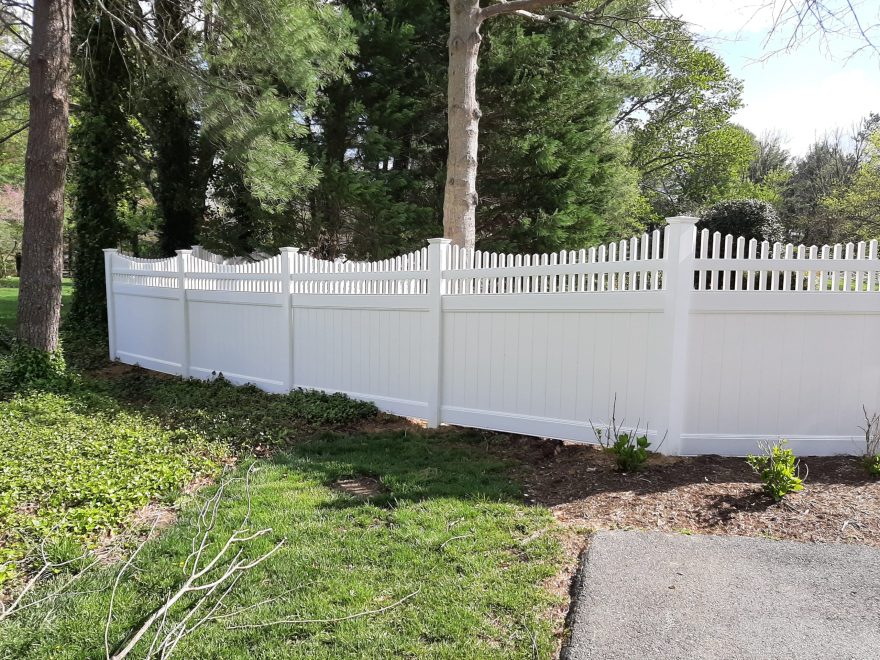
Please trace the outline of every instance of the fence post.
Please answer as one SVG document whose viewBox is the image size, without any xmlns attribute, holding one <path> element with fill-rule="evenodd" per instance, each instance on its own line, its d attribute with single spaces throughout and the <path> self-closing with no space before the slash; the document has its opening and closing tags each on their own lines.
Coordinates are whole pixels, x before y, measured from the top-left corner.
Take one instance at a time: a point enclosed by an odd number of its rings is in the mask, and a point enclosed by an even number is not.
<svg viewBox="0 0 880 660">
<path fill-rule="evenodd" d="M 293 270 L 293 256 L 300 250 L 290 247 L 280 247 L 281 257 L 280 289 L 282 296 L 282 305 L 285 316 L 286 330 L 285 334 L 286 340 L 286 348 L 284 356 L 286 360 L 285 390 L 292 391 L 294 384 L 293 315 L 291 285 L 291 274 Z"/>
<path fill-rule="evenodd" d="M 446 283 L 442 276 L 443 271 L 447 269 L 449 248 L 452 240 L 441 238 L 428 239 L 428 267 L 427 292 L 429 309 L 427 346 L 428 354 L 427 358 L 429 383 L 427 395 L 427 405 L 426 420 L 428 428 L 437 428 L 441 420 L 442 394 L 443 337 L 442 332 L 443 321 L 442 314 L 442 297 L 446 290 Z"/>
<path fill-rule="evenodd" d="M 186 268 L 188 264 L 189 258 L 192 254 L 191 248 L 184 250 L 177 250 L 178 282 L 178 290 L 180 302 L 183 336 L 183 354 L 181 360 L 181 375 L 185 378 L 190 378 L 190 335 L 188 305 L 186 290 Z"/>
<path fill-rule="evenodd" d="M 111 361 L 116 360 L 116 328 L 115 305 L 113 290 L 113 282 L 112 273 L 113 257 L 118 253 L 118 249 L 104 249 L 106 301 L 108 330 L 108 342 L 109 358 Z"/>
<path fill-rule="evenodd" d="M 662 453 L 676 455 L 681 453 L 687 395 L 687 372 L 690 302 L 693 285 L 697 217 L 677 216 L 668 219 L 665 253 L 666 268 L 664 278 L 667 295 L 665 314 L 665 324 L 670 348 L 666 364 L 668 400 L 665 429 L 658 429 L 661 433 L 666 432 L 666 439 L 661 449 Z"/>
</svg>

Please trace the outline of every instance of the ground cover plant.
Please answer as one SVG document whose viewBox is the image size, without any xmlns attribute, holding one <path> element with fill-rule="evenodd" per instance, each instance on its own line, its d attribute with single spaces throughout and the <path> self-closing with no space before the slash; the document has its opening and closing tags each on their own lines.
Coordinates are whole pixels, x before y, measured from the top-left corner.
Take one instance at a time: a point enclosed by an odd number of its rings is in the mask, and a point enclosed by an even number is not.
<svg viewBox="0 0 880 660">
<path fill-rule="evenodd" d="M 26 569 L 18 564 L 38 542 L 47 539 L 56 544 L 73 540 L 94 543 L 123 523 L 132 513 L 154 501 L 171 501 L 177 491 L 199 475 L 215 474 L 226 454 L 226 447 L 189 430 L 164 428 L 157 420 L 123 410 L 110 397 L 79 388 L 66 392 L 25 392 L 0 403 L 0 580 L 0 584 Z"/>
</svg>

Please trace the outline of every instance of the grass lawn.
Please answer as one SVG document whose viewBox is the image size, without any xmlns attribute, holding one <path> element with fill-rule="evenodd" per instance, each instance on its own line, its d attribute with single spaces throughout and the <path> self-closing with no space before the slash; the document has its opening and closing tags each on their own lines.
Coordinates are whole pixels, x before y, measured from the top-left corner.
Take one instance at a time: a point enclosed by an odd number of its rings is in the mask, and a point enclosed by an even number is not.
<svg viewBox="0 0 880 660">
<path fill-rule="evenodd" d="M 231 615 L 207 624 L 182 641 L 174 654 L 183 658 L 371 658 L 378 657 L 517 658 L 548 657 L 558 645 L 559 619 L 547 613 L 562 600 L 544 585 L 559 572 L 562 552 L 559 528 L 548 509 L 523 504 L 523 488 L 513 476 L 514 461 L 486 453 L 483 436 L 463 430 L 428 431 L 382 418 L 373 406 L 335 395 L 301 392 L 280 396 L 222 382 L 207 383 L 150 375 L 141 370 L 111 367 L 47 391 L 21 391 L 0 401 L 0 567 L 0 598 L 7 600 L 39 564 L 29 560 L 40 541 L 53 562 L 74 558 L 86 547 L 98 550 L 101 563 L 82 574 L 71 592 L 0 621 L 0 657 L 53 658 L 104 658 L 104 626 L 117 573 L 148 533 L 155 514 L 163 521 L 120 582 L 114 601 L 111 647 L 119 643 L 182 582 L 202 503 L 228 480 L 207 551 L 218 549 L 250 511 L 248 529 L 272 529 L 263 537 L 242 546 L 243 558 L 255 558 L 284 538 L 281 550 L 242 576 L 215 615 Z M 84 565 L 79 561 L 53 571 L 24 602 L 46 595 Z M 258 628 L 236 627 L 279 619 L 334 619 L 323 623 L 287 623 Z M 195 601 L 184 597 L 169 614 L 166 624 L 184 617 Z M 72 363 L 82 342 L 64 342 Z M 251 465 L 250 501 L 244 495 L 243 477 Z M 145 640 L 130 657 L 144 657 L 150 642 Z M 350 483 L 371 485 L 364 493 Z"/>
<path fill-rule="evenodd" d="M 522 506 L 519 488 L 510 482 L 504 464 L 485 458 L 477 448 L 454 434 L 441 440 L 428 435 L 389 431 L 370 434 L 327 434 L 258 464 L 251 490 L 252 530 L 270 526 L 273 532 L 249 551 L 252 557 L 285 538 L 282 550 L 243 578 L 218 614 L 230 612 L 279 594 L 282 599 L 206 627 L 180 645 L 179 656 L 187 658 L 260 658 L 418 657 L 489 658 L 548 657 L 554 648 L 553 623 L 542 616 L 553 601 L 540 583 L 556 572 L 560 549 L 553 532 L 553 519 L 545 509 Z M 58 601 L 53 618 L 35 609 L 0 629 L 0 656 L 62 658 L 103 657 L 103 628 L 116 568 L 110 567 L 76 584 L 86 595 Z M 118 640 L 150 612 L 183 576 L 181 565 L 191 550 L 196 508 L 186 504 L 178 523 L 150 543 L 138 558 L 134 579 L 126 580 L 118 594 L 111 639 Z M 229 492 L 215 538 L 224 541 L 245 515 L 246 503 L 240 481 Z M 369 501 L 331 487 L 338 478 L 369 474 L 381 483 L 383 492 Z M 408 600 L 384 612 L 340 622 L 229 629 L 233 626 L 280 619 L 335 619 L 388 606 L 412 594 Z"/>
<path fill-rule="evenodd" d="M 0 327 L 4 327 L 14 331 L 17 314 L 18 294 L 18 283 L 19 281 L 17 277 L 0 278 Z M 69 303 L 72 292 L 72 280 L 64 279 L 62 285 L 62 298 L 63 302 L 62 311 L 63 316 Z"/>
</svg>

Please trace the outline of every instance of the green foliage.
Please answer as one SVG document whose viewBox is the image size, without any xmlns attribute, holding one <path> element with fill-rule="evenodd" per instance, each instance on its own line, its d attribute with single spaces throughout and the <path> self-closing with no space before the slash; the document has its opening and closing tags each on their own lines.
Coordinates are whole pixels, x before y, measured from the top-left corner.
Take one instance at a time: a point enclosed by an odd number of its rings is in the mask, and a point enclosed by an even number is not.
<svg viewBox="0 0 880 660">
<path fill-rule="evenodd" d="M 23 51 L 20 37 L 13 36 L 12 32 L 20 32 L 22 28 L 14 21 L 8 23 L 4 20 L 0 25 L 0 47 L 3 51 L 0 61 L 0 87 L 2 91 L 0 101 L 0 190 L 5 186 L 23 188 L 25 155 L 28 132 L 26 128 L 28 120 L 28 69 L 26 65 L 27 53 Z M 22 35 L 27 39 L 29 35 Z"/>
<path fill-rule="evenodd" d="M 739 199 L 719 202 L 704 211 L 698 224 L 698 229 L 708 229 L 712 232 L 719 232 L 723 235 L 743 236 L 747 239 L 753 238 L 771 242 L 784 240 L 784 232 L 780 219 L 774 207 L 769 202 L 753 199 Z"/>
<path fill-rule="evenodd" d="M 639 470 L 647 460 L 649 456 L 648 447 L 651 445 L 646 436 L 638 436 L 634 434 L 621 433 L 607 449 L 614 455 L 618 469 L 623 472 L 631 472 Z"/>
<path fill-rule="evenodd" d="M 880 454 L 876 455 L 864 457 L 863 462 L 865 468 L 870 475 L 874 477 L 880 478 Z"/>
<path fill-rule="evenodd" d="M 785 447 L 786 441 L 763 445 L 763 454 L 747 456 L 747 462 L 759 476 L 764 485 L 764 491 L 778 502 L 790 493 L 798 492 L 803 490 L 803 480 L 800 476 L 800 463 L 791 449 Z"/>
<path fill-rule="evenodd" d="M 848 237 L 854 237 L 860 240 L 871 240 L 880 238 L 880 131 L 875 131 L 869 137 L 866 147 L 864 159 L 849 185 L 839 185 L 822 202 L 823 207 L 835 216 L 846 219 Z"/>
<path fill-rule="evenodd" d="M 274 225 L 291 204 L 303 201 L 306 192 L 317 183 L 317 172 L 294 140 L 309 132 L 303 118 L 312 114 L 319 87 L 342 73 L 346 54 L 353 50 L 349 18 L 331 4 L 299 0 L 262 0 L 258 2 L 209 3 L 195 9 L 211 28 L 195 29 L 186 9 L 177 3 L 151 3 L 169 29 L 156 29 L 153 39 L 166 57 L 152 62 L 144 80 L 140 118 L 148 134 L 155 177 L 154 194 L 161 217 L 160 242 L 164 254 L 194 244 L 205 211 L 208 188 L 213 188 L 211 212 L 220 219 L 209 229 L 223 229 L 243 219 L 232 210 L 243 187 L 258 218 L 245 218 L 246 223 Z M 246 252 L 259 244 L 254 239 Z M 211 245 L 211 233 L 204 242 Z"/>
<path fill-rule="evenodd" d="M 344 427 L 375 415 L 379 412 L 372 403 L 358 401 L 339 394 L 328 394 L 316 391 L 296 390 L 284 395 L 269 394 L 253 386 L 235 386 L 221 377 L 212 382 L 174 379 L 157 379 L 141 372 L 114 379 L 112 387 L 117 397 L 163 419 L 169 426 L 185 428 L 201 432 L 236 447 L 251 448 L 283 445 L 301 433 L 320 427 Z"/>
<path fill-rule="evenodd" d="M 71 135 L 71 154 L 73 159 L 74 221 L 73 260 L 75 287 L 70 320 L 83 326 L 102 329 L 106 327 L 106 296 L 103 249 L 118 246 L 123 228 L 118 213 L 121 201 L 131 185 L 126 174 L 131 168 L 130 155 L 134 147 L 134 132 L 128 118 L 130 72 L 127 61 L 130 55 L 123 28 L 91 0 L 81 0 L 76 13 L 76 40 L 83 45 L 77 51 L 78 110 Z"/>
<path fill-rule="evenodd" d="M 0 392 L 8 393 L 16 391 L 65 388 L 69 383 L 70 379 L 61 349 L 51 353 L 20 344 L 16 342 L 13 346 L 11 353 L 0 362 Z"/>
<path fill-rule="evenodd" d="M 491 22 L 485 27 L 478 82 L 478 95 L 482 109 L 478 190 L 481 199 L 477 209 L 477 240 L 485 248 L 508 252 L 549 251 L 592 244 L 638 231 L 641 227 L 632 219 L 640 198 L 636 180 L 627 165 L 628 155 L 626 140 L 611 129 L 624 95 L 605 62 L 621 55 L 613 35 L 573 21 L 556 21 L 544 26 L 511 17 Z"/>
<path fill-rule="evenodd" d="M 409 431 L 346 435 L 326 434 L 270 460 L 258 462 L 251 481 L 251 502 L 245 498 L 243 480 L 233 481 L 224 495 L 208 552 L 214 552 L 248 512 L 251 529 L 272 528 L 271 535 L 242 547 L 246 557 L 254 557 L 284 537 L 287 541 L 279 553 L 242 576 L 218 613 L 233 612 L 282 595 L 231 619 L 206 624 L 180 643 L 180 658 L 240 658 L 281 656 L 286 658 L 377 657 L 426 657 L 521 659 L 553 656 L 556 644 L 552 621 L 545 613 L 560 600 L 543 588 L 543 581 L 557 573 L 561 552 L 556 523 L 545 508 L 522 505 L 521 489 L 510 480 L 508 466 L 456 433 L 438 436 Z M 63 659 L 90 657 L 103 647 L 103 630 L 117 565 L 86 574 L 74 587 L 80 594 L 60 601 L 51 618 L 35 607 L 0 625 L 0 656 Z M 110 640 L 121 639 L 179 583 L 195 530 L 198 501 L 183 505 L 178 523 L 145 546 L 116 595 Z M 324 624 L 280 625 L 256 629 L 229 629 L 228 623 L 262 623 L 284 618 L 338 618 L 385 607 L 416 591 L 409 600 L 382 613 Z M 383 485 L 381 496 L 363 500 L 332 486 L 338 479 L 367 474 Z M 144 657 L 148 640 L 132 657 Z M 192 602 L 186 600 L 177 611 L 181 616 Z"/>
<path fill-rule="evenodd" d="M 0 554 L 0 563 L 20 559 L 33 544 L 43 539 L 89 541 L 123 523 L 134 511 L 156 499 L 169 497 L 196 474 L 213 472 L 225 451 L 196 432 L 179 429 L 171 431 L 151 418 L 123 411 L 109 398 L 81 388 L 72 388 L 63 393 L 36 392 L 19 394 L 0 404 L 0 526 L 4 531 Z M 13 567 L 6 566 L 7 578 Z"/>
<path fill-rule="evenodd" d="M 634 472 L 641 469 L 650 456 L 649 448 L 651 444 L 646 435 L 639 435 L 638 429 L 627 432 L 622 431 L 622 426 L 618 425 L 612 413 L 612 419 L 609 425 L 603 429 L 593 429 L 598 441 L 603 448 L 614 457 L 615 463 L 618 470 L 625 473 Z"/>
<path fill-rule="evenodd" d="M 622 64 L 621 79 L 630 91 L 631 97 L 621 110 L 618 120 L 632 138 L 632 162 L 641 174 L 641 187 L 651 204 L 655 218 L 689 212 L 722 199 L 737 195 L 755 151 L 751 134 L 729 121 L 742 104 L 742 83 L 731 76 L 727 66 L 717 55 L 699 45 L 685 27 L 668 25 L 657 27 L 662 37 L 664 29 L 671 32 L 634 60 Z"/>
</svg>

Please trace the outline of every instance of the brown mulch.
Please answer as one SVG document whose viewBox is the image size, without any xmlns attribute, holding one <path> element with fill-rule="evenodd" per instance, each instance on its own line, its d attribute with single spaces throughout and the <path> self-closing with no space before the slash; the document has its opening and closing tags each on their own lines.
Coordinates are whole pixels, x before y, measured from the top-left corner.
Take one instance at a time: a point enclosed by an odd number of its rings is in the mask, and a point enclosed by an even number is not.
<svg viewBox="0 0 880 660">
<path fill-rule="evenodd" d="M 518 475 L 525 485 L 528 502 L 549 507 L 559 521 L 570 528 L 589 530 L 627 528 L 683 533 L 726 534 L 814 542 L 858 543 L 880 548 L 880 480 L 870 478 L 856 457 L 808 457 L 801 460 L 809 469 L 804 490 L 776 503 L 762 492 L 759 480 L 744 459 L 713 456 L 687 457 L 653 457 L 639 473 L 627 474 L 616 473 L 610 456 L 598 447 L 515 436 L 496 435 L 486 444 L 491 452 L 519 462 Z"/>
</svg>

